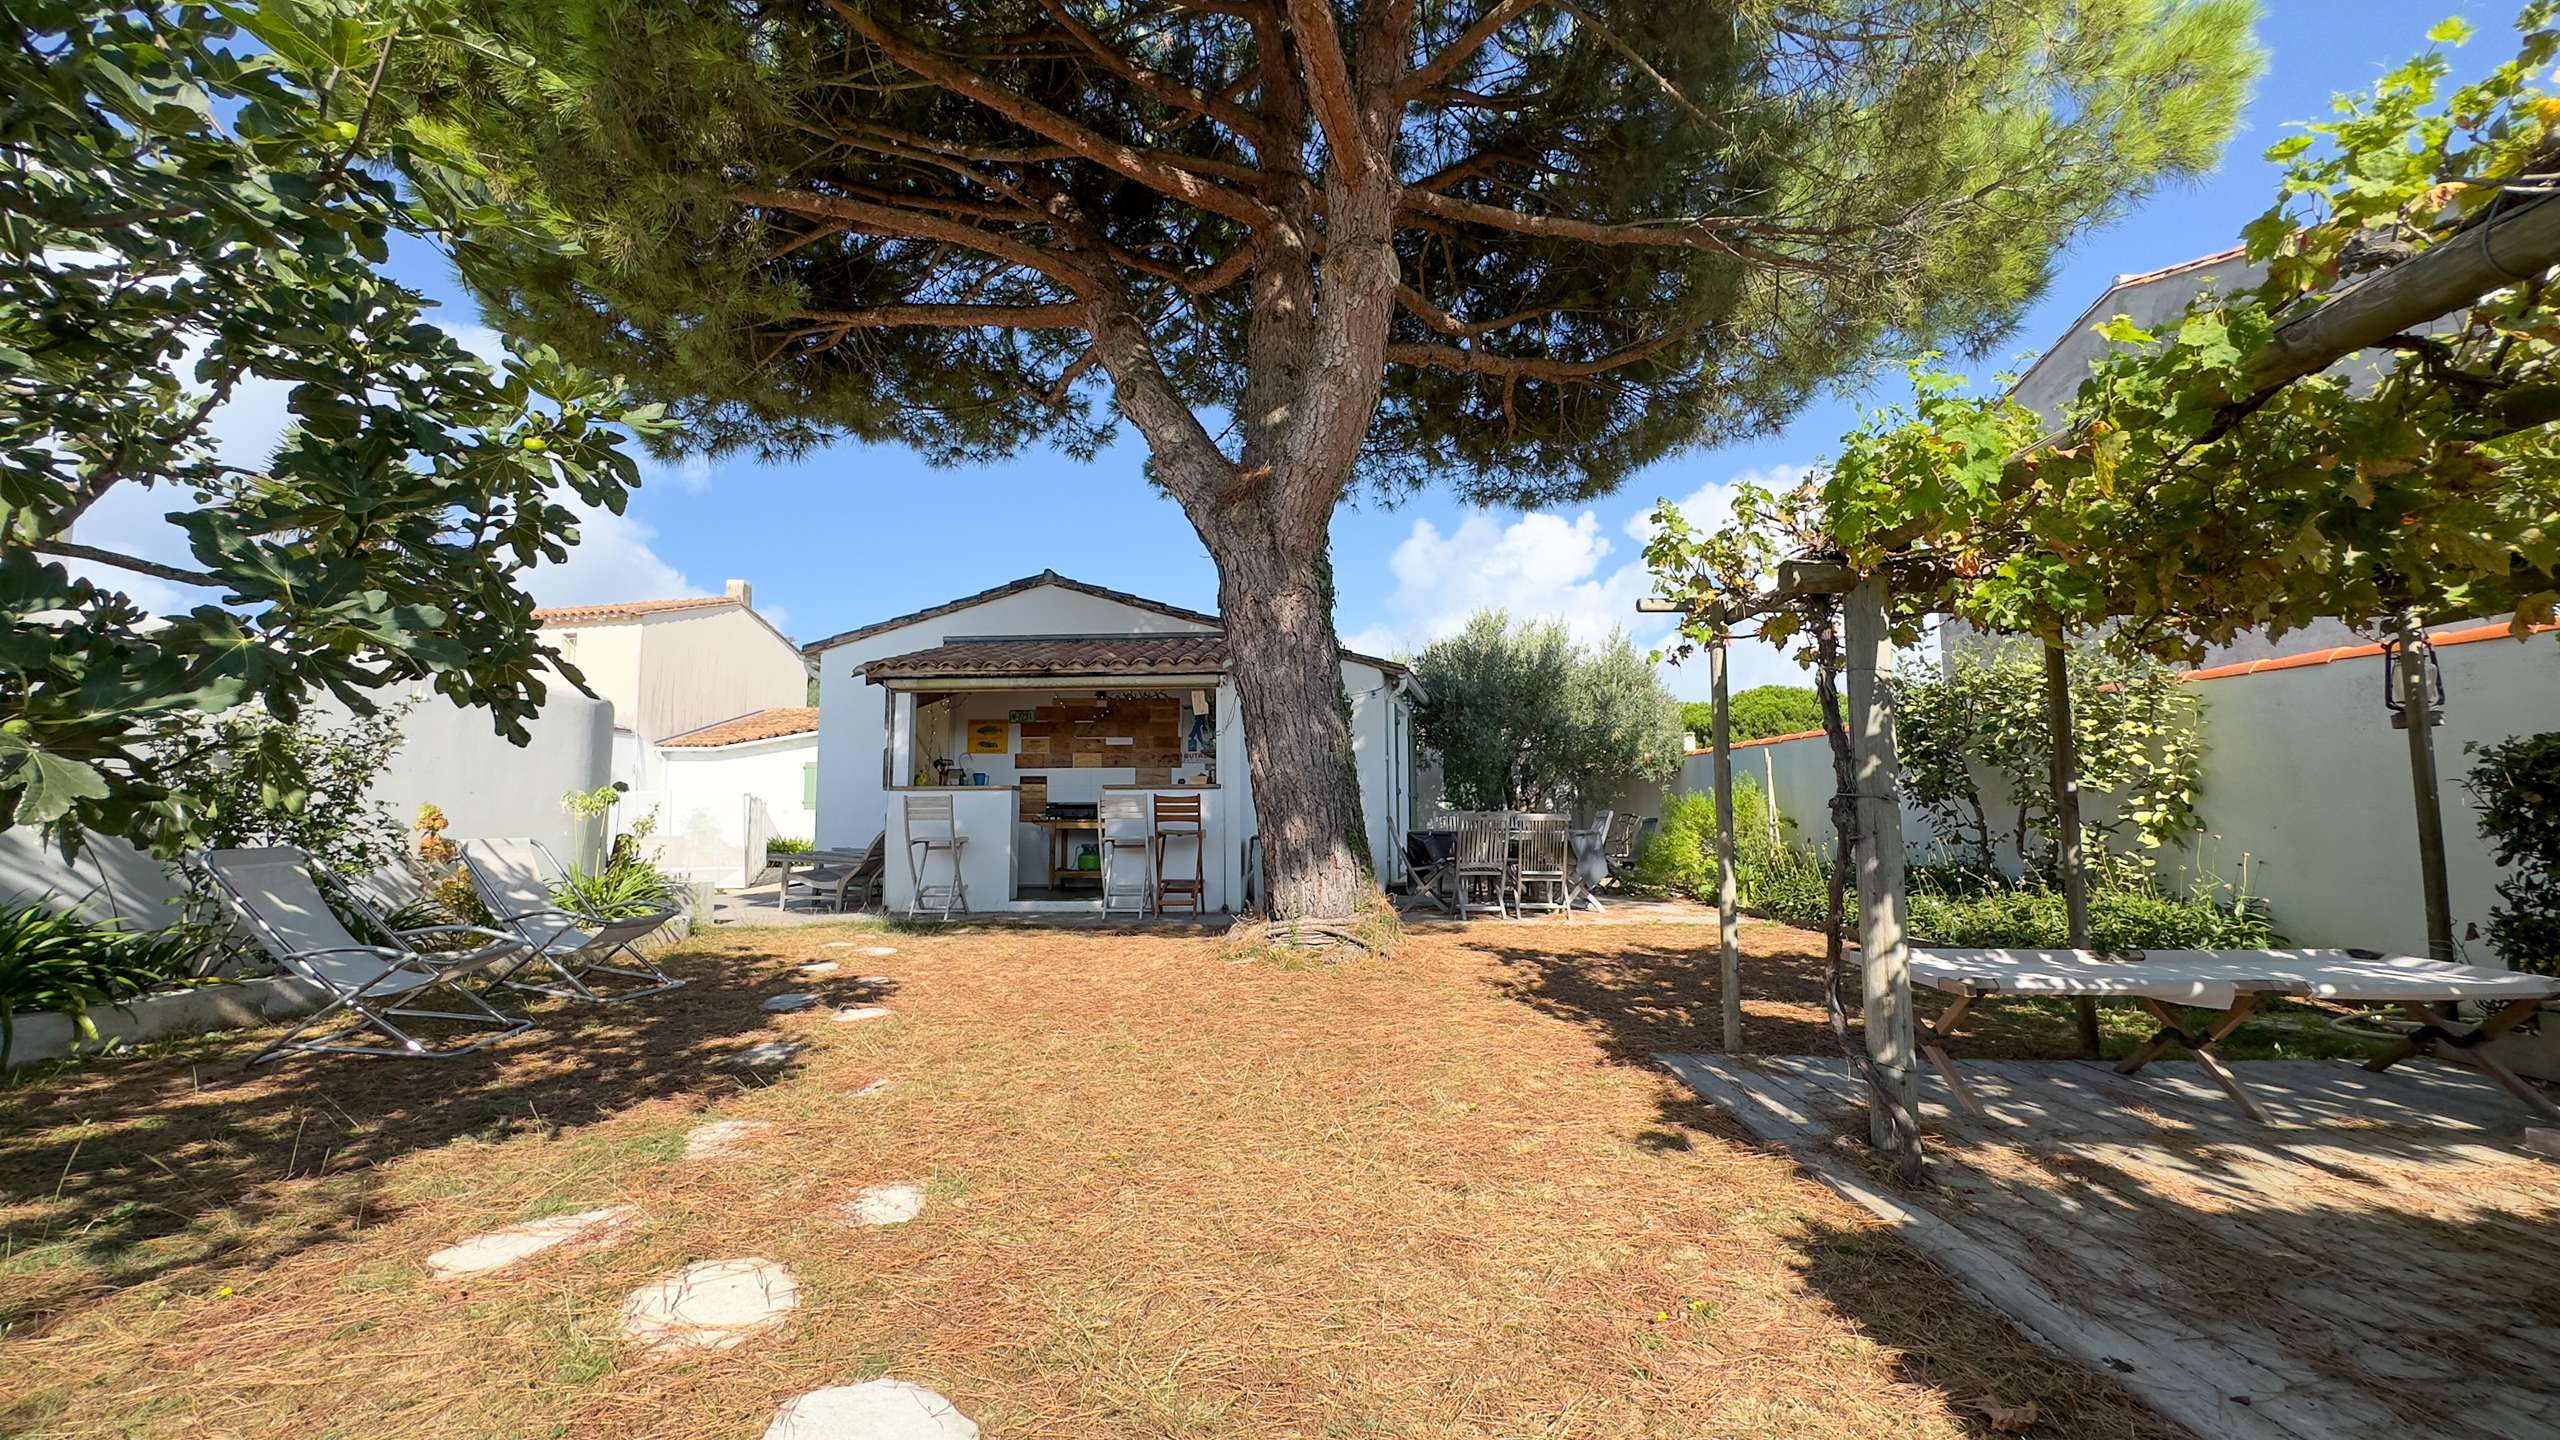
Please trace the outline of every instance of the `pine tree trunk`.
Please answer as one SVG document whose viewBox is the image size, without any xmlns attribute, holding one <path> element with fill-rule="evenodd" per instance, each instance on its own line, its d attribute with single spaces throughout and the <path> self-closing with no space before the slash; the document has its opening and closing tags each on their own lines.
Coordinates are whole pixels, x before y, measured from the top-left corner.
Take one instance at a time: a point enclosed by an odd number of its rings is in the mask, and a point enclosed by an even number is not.
<svg viewBox="0 0 2560 1440">
<path fill-rule="evenodd" d="M 1366 882 L 1349 840 L 1362 821 L 1351 763 L 1352 745 L 1340 702 L 1342 686 L 1334 624 L 1317 569 L 1323 537 L 1286 535 L 1260 505 L 1242 504 L 1194 520 L 1220 569 L 1221 607 L 1230 653 L 1231 677 L 1239 696 L 1272 919 L 1342 919 L 1352 916 Z"/>
</svg>

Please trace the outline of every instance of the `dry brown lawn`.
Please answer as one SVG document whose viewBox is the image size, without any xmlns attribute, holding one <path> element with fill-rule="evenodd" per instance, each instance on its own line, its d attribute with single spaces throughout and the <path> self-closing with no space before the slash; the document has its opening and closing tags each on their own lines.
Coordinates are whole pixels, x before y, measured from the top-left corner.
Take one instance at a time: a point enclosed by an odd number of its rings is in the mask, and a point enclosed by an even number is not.
<svg viewBox="0 0 2560 1440">
<path fill-rule="evenodd" d="M 2174 1436 L 2111 1383 L 2039 1350 L 1961 1299 L 1939 1272 L 1650 1067 L 1652 1049 L 1711 1047 L 1713 929 L 1580 923 L 1416 932 L 1387 960 L 1237 965 L 1202 934 L 834 927 L 723 933 L 677 955 L 688 989 L 627 1010 L 545 1009 L 546 1027 L 483 1056 L 440 1065 L 331 1060 L 245 1073 L 246 1039 L 84 1065 L 0 1093 L 2 1433 L 47 1435 L 757 1437 L 780 1404 L 804 1390 L 888 1373 L 944 1391 L 994 1437 L 1915 1437 L 1986 1433 L 1980 1399 L 2037 1406 L 2036 1435 Z M 803 1295 L 787 1325 L 722 1354 L 651 1359 L 617 1342 L 616 1312 L 630 1291 L 679 1264 L 752 1255 L 788 1264 Z M 524 1218 L 624 1202 L 641 1213 L 618 1243 L 545 1254 L 467 1283 L 430 1280 L 421 1258 L 465 1235 Z M 1754 1046 L 1824 1051 L 1808 936 L 1760 924 L 1748 930 Z M 863 1184 L 917 1179 L 929 1188 L 923 1217 L 896 1229 L 846 1230 L 828 1212 Z M 758 1000 L 791 988 L 891 1006 L 894 1018 L 857 1024 L 759 1013 Z M 685 1161 L 682 1135 L 711 1116 L 774 1123 L 736 1159 Z M 808 1045 L 787 1070 L 742 1075 L 723 1057 L 776 1035 Z M 839 974 L 804 982 L 792 965 L 836 958 Z M 893 943 L 885 960 L 825 945 Z"/>
</svg>

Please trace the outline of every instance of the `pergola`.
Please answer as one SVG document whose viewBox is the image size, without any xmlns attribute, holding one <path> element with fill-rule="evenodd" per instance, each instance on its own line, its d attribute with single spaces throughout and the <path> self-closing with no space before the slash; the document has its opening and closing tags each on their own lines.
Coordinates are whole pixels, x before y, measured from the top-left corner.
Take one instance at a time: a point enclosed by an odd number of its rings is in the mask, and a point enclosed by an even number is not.
<svg viewBox="0 0 2560 1440">
<path fill-rule="evenodd" d="M 1729 643 L 1739 626 L 1793 607 L 1838 607 L 1847 696 L 1842 716 L 1827 667 L 1819 677 L 1841 780 L 1833 811 L 1855 879 L 1857 943 L 1861 954 L 1866 1077 L 1872 1142 L 1896 1148 L 1906 1181 L 1922 1176 L 1917 1124 L 1917 1037 L 1906 928 L 1905 861 L 1891 688 L 1894 660 L 1890 621 L 1893 595 L 1939 591 L 1946 578 L 1901 536 L 1888 545 L 1885 561 L 1860 571 L 1833 554 L 1803 552 L 1778 564 L 1773 581 L 1749 593 L 1641 601 L 1640 612 L 1682 614 L 1686 631 L 1706 637 L 1712 684 L 1711 749 L 1716 800 L 1724 1044 L 1729 1054 L 1740 1048 L 1738 921 L 1727 672 Z M 2461 243 L 2440 243 L 2337 292 L 2247 355 L 2229 403 L 2245 408 L 2288 385 L 2560 265 L 2560 197 L 2494 210 L 2462 232 Z M 2440 961 L 2453 955 L 2441 812 L 2438 799 L 2424 614 L 2407 610 L 2387 618 L 2397 636 L 2396 676 L 2405 712 L 2420 843 L 2419 859 L 2431 954 Z M 2052 780 L 2071 945 L 2089 947 L 2089 918 L 2064 645 L 2045 641 L 2045 699 L 2053 733 Z M 2534 386 L 2496 398 L 2496 421 L 2510 432 L 2560 420 L 2560 396 Z M 2035 454 L 2073 438 L 2063 434 L 2011 457 L 2007 471 L 2016 476 Z M 2096 1049 L 2094 1005 L 2081 1001 L 2083 1048 Z M 1830 967 L 1836 976 L 1843 936 L 1835 904 Z M 1835 873 L 1835 896 L 1848 883 Z M 2357 624 L 2374 616 L 2337 616 Z"/>
</svg>

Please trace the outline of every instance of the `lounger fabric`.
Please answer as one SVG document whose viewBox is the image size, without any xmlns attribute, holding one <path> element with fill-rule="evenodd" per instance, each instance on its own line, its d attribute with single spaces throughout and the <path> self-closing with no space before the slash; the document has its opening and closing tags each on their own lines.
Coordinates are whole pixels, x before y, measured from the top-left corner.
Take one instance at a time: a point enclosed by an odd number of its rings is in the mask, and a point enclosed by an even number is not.
<svg viewBox="0 0 2560 1440">
<path fill-rule="evenodd" d="M 2378 955 L 2341 949 L 2154 950 L 2114 959 L 2091 951 L 1933 948 L 1910 951 L 1913 980 L 1943 991 L 2001 994 L 2145 998 L 2200 1008 L 2226 1009 L 2244 992 L 2287 994 L 2340 1001 L 2396 1004 L 2560 998 L 2560 978 L 2462 965 L 2409 956 Z"/>
<path fill-rule="evenodd" d="M 357 941 L 327 902 L 309 856 L 292 846 L 208 850 L 200 861 L 260 944 L 282 968 L 325 990 L 329 1001 L 253 1058 L 252 1064 L 289 1052 L 406 1057 L 449 1057 L 468 1054 L 529 1027 L 529 1020 L 499 1012 L 462 983 L 513 963 L 527 951 L 520 938 L 473 926 L 446 925 L 394 932 L 375 915 L 393 944 Z M 457 1021 L 487 1032 L 466 1043 L 433 1048 L 398 1025 L 399 1018 Z M 466 951 L 421 952 L 414 947 L 417 938 L 463 936 L 480 943 Z M 302 1034 L 342 1014 L 354 1016 L 354 1028 L 343 1034 L 304 1041 Z M 441 988 L 462 1010 L 422 1010 L 412 1003 Z M 359 1031 L 373 1030 L 391 1043 L 370 1045 L 354 1038 Z"/>
<path fill-rule="evenodd" d="M 556 976 L 557 984 L 538 984 L 511 973 L 505 982 L 518 990 L 602 1003 L 618 1003 L 672 991 L 684 983 L 640 958 L 634 947 L 674 919 L 678 911 L 662 908 L 638 916 L 607 920 L 571 911 L 556 903 L 547 873 L 562 873 L 541 843 L 526 838 L 464 841 L 464 858 L 482 899 L 500 920 L 520 935 L 530 949 L 528 964 L 538 961 Z M 597 991 L 588 981 L 600 975 L 638 982 L 642 988 L 608 993 Z"/>
</svg>

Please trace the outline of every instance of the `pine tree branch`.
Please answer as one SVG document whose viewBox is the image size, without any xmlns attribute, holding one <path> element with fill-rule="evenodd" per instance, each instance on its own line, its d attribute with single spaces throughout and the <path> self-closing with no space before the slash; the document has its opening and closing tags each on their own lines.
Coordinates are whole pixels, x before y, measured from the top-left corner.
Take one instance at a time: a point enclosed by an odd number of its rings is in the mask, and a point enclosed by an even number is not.
<svg viewBox="0 0 2560 1440">
<path fill-rule="evenodd" d="M 898 65 L 1104 167 L 1167 196 L 1248 225 L 1261 226 L 1273 219 L 1269 206 L 1204 178 L 1189 168 L 1197 159 L 1119 142 L 948 59 L 903 40 L 848 0 L 826 0 L 827 5 L 853 29 Z"/>
<path fill-rule="evenodd" d="M 1259 150 L 1264 149 L 1267 132 L 1258 116 L 1221 94 L 1209 93 L 1167 74 L 1138 64 L 1118 51 L 1075 17 L 1061 0 L 1040 0 L 1041 6 L 1055 24 L 1106 69 L 1171 107 L 1213 119 Z"/>
<path fill-rule="evenodd" d="M 1461 320 L 1428 300 L 1408 285 L 1398 285 L 1397 296 L 1399 306 L 1436 332 L 1457 339 L 1472 340 L 1537 319 L 1563 313 L 1570 307 L 1550 305 L 1521 310 L 1489 321 L 1473 323 Z"/>
<path fill-rule="evenodd" d="M 1452 372 L 1497 376 L 1509 379 L 1564 381 L 1589 378 L 1637 363 L 1698 333 L 1705 321 L 1671 329 L 1652 338 L 1590 360 L 1578 361 L 1498 355 L 1479 349 L 1406 342 L 1390 343 L 1385 354 L 1388 362 Z"/>
<path fill-rule="evenodd" d="M 1374 163 L 1373 148 L 1361 122 L 1360 110 L 1341 40 L 1333 21 L 1330 0 L 1288 0 L 1289 23 L 1308 88 L 1312 108 L 1339 172 L 1352 176 L 1364 175 Z"/>
<path fill-rule="evenodd" d="M 1457 72 L 1503 28 L 1545 0 L 1500 0 L 1437 55 L 1411 73 L 1397 88 L 1395 98 L 1400 105 L 1409 103 Z"/>
<path fill-rule="evenodd" d="M 1147 329 L 1125 295 L 1105 289 L 1089 303 L 1092 353 L 1112 379 L 1119 408 L 1146 439 L 1157 464 L 1156 474 L 1188 513 L 1198 514 L 1236 472 L 1159 364 Z"/>
<path fill-rule="evenodd" d="M 1756 245 L 1735 235 L 1760 232 L 1765 223 L 1739 217 L 1691 217 L 1672 221 L 1629 223 L 1602 223 L 1545 215 L 1534 215 L 1409 187 L 1405 188 L 1398 210 L 1542 238 L 1568 240 L 1591 245 L 1697 249 L 1749 259 L 1773 268 L 1842 277 L 1848 273 L 1841 266 Z"/>
<path fill-rule="evenodd" d="M 816 322 L 819 328 L 843 331 L 897 327 L 1039 329 L 1082 328 L 1086 322 L 1086 306 L 1074 302 L 1027 306 L 914 303 L 886 305 L 853 311 L 809 310 L 798 312 L 798 318 Z"/>
<path fill-rule="evenodd" d="M 942 216 L 838 196 L 803 191 L 742 188 L 729 193 L 738 204 L 844 223 L 850 229 L 875 236 L 937 240 L 997 258 L 1047 276 L 1081 296 L 1087 293 L 1095 277 L 1075 257 Z"/>
</svg>

